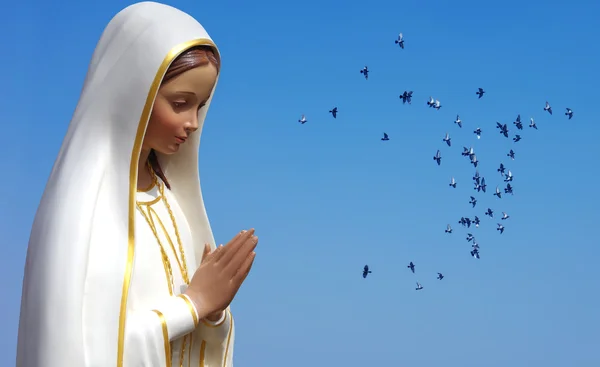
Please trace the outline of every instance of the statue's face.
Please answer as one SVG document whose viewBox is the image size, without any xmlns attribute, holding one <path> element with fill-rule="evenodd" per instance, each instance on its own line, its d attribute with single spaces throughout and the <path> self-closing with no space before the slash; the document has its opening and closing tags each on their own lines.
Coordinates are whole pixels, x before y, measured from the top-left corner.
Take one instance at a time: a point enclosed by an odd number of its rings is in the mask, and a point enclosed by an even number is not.
<svg viewBox="0 0 600 367">
<path fill-rule="evenodd" d="M 217 77 L 217 68 L 210 63 L 209 64 L 189 70 L 163 84 L 159 89 L 147 128 L 143 144 L 143 149 L 151 149 L 166 155 L 176 153 L 189 135 L 198 129 L 198 112 L 207 102 L 215 85 Z"/>
</svg>

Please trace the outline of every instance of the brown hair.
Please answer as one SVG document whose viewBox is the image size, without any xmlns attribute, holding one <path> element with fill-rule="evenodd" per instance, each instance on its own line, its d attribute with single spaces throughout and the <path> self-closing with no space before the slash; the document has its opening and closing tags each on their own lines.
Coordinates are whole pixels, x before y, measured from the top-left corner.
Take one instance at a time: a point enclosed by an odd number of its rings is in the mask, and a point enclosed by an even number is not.
<svg viewBox="0 0 600 367">
<path fill-rule="evenodd" d="M 212 47 L 208 46 L 195 46 L 185 51 L 174 60 L 166 72 L 161 83 L 163 84 L 185 72 L 198 67 L 210 64 L 216 67 L 218 74 L 220 70 L 220 61 Z M 158 161 L 158 158 L 155 151 L 152 149 L 149 154 L 148 158 L 148 162 L 155 173 L 165 184 L 168 189 L 171 189 L 170 185 Z"/>
</svg>

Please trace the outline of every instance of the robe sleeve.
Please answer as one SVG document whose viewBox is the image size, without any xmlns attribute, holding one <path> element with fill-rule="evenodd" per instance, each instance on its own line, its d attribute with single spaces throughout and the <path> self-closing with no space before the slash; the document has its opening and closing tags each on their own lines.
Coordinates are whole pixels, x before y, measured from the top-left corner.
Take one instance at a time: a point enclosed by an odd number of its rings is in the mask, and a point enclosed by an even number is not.
<svg viewBox="0 0 600 367">
<path fill-rule="evenodd" d="M 229 333 L 230 325 L 232 321 L 232 317 L 229 309 L 226 309 L 223 313 L 222 317 L 217 321 L 212 321 L 205 319 L 200 320 L 199 328 L 199 332 L 202 336 L 205 341 L 209 342 L 220 342 L 225 341 Z"/>
<path fill-rule="evenodd" d="M 124 353 L 125 367 L 136 366 L 145 366 L 154 365 L 158 360 L 164 367 L 171 364 L 166 362 L 171 360 L 170 342 L 194 331 L 198 325 L 198 315 L 190 299 L 184 295 L 170 297 L 153 308 L 148 310 L 133 311 L 128 315 L 125 334 L 125 346 Z"/>
<path fill-rule="evenodd" d="M 206 343 L 205 365 L 209 367 L 215 366 L 233 367 L 233 351 L 235 335 L 234 320 L 229 308 L 224 311 L 223 317 L 215 323 L 205 319 L 201 320 L 198 327 L 198 332 Z"/>
</svg>

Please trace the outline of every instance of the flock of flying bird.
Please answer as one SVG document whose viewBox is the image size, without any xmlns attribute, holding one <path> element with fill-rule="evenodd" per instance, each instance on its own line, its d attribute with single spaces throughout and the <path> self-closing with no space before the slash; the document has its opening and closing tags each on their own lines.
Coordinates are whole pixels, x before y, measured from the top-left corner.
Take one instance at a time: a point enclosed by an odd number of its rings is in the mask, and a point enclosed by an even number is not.
<svg viewBox="0 0 600 367">
<path fill-rule="evenodd" d="M 475 169 L 475 173 L 473 177 L 474 191 L 487 193 L 487 185 L 484 177 L 480 176 L 478 169 L 479 162 L 473 148 L 463 147 L 462 156 L 467 157 Z M 513 188 L 511 184 L 513 177 L 511 170 L 506 168 L 501 162 L 497 170 L 504 179 L 506 186 L 502 190 L 498 185 L 493 195 L 501 200 L 503 194 L 513 194 Z M 480 246 L 472 233 L 468 233 L 466 239 L 471 245 L 470 255 L 476 259 L 480 258 Z M 458 223 L 464 227 L 469 228 L 473 225 L 477 229 L 480 225 L 482 220 L 475 214 L 474 217 L 461 217 Z M 508 124 L 496 122 L 496 127 L 503 138 L 510 138 Z M 412 104 L 413 91 L 404 91 L 399 97 L 403 104 Z M 426 103 L 428 107 L 439 110 L 442 106 L 440 101 L 430 96 Z M 519 113 L 513 123 L 517 131 L 525 129 Z M 440 167 L 442 160 L 442 156 L 439 149 L 432 158 Z M 404 39 L 401 32 L 395 42 L 400 48 L 404 50 Z M 451 136 L 447 132 L 442 140 L 448 147 L 452 147 Z M 363 278 L 367 278 L 368 274 L 372 273 L 368 265 L 364 265 L 362 274 Z M 369 72 L 368 66 L 364 66 L 359 72 L 368 80 Z M 479 87 L 475 94 L 481 99 L 487 91 Z M 474 208 L 478 205 L 476 197 L 470 196 L 469 204 Z M 551 105 L 547 101 L 543 110 L 552 115 L 553 113 Z M 491 208 L 487 208 L 484 215 L 494 219 L 494 212 Z M 464 126 L 458 114 L 454 122 L 460 129 Z M 511 148 L 505 156 L 515 160 L 515 151 Z M 481 139 L 482 129 L 478 127 L 473 132 L 477 138 Z M 501 223 L 497 223 L 497 230 L 501 235 L 506 227 Z M 337 119 L 338 107 L 334 107 L 328 112 Z M 567 107 L 565 114 L 570 120 L 573 116 L 573 110 Z M 538 130 L 537 126 L 532 116 L 528 127 Z M 523 139 L 517 132 L 512 139 L 515 144 Z M 444 232 L 448 234 L 453 233 L 453 227 L 448 223 Z M 457 188 L 457 182 L 453 176 L 448 186 Z M 390 141 L 390 136 L 383 131 L 382 141 Z M 304 113 L 298 121 L 302 124 L 308 122 Z M 411 261 L 407 266 L 415 274 L 415 264 Z M 506 212 L 502 212 L 501 221 L 511 218 Z M 423 286 L 417 281 L 415 290 L 422 290 Z M 445 276 L 441 273 L 437 273 L 437 279 L 442 280 Z"/>
</svg>

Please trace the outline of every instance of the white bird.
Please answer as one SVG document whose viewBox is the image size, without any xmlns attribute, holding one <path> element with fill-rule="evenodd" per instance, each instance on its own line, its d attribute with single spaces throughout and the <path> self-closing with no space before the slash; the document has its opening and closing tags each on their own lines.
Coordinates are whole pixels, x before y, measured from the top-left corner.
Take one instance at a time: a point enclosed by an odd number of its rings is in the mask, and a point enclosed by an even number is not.
<svg viewBox="0 0 600 367">
<path fill-rule="evenodd" d="M 444 136 L 443 141 L 445 141 L 449 147 L 450 145 L 451 147 L 451 138 L 450 138 L 448 133 L 446 133 L 445 138 Z"/>
<path fill-rule="evenodd" d="M 529 127 L 533 128 L 537 130 L 537 127 L 535 122 L 533 118 L 530 118 L 530 122 Z"/>
<path fill-rule="evenodd" d="M 297 121 L 303 124 L 306 122 L 307 122 L 307 120 L 304 114 L 303 114 L 300 120 Z"/>
<path fill-rule="evenodd" d="M 471 155 L 471 163 L 475 166 L 473 167 L 477 167 L 478 163 L 478 162 L 477 158 L 475 154 Z"/>
<path fill-rule="evenodd" d="M 424 288 L 423 287 L 419 282 L 415 283 L 417 284 L 417 286 L 416 290 L 420 290 Z"/>
<path fill-rule="evenodd" d="M 456 117 L 455 123 L 458 124 L 459 128 L 462 128 L 462 121 L 459 116 L 458 113 Z"/>
<path fill-rule="evenodd" d="M 548 111 L 552 116 L 552 109 L 549 103 L 548 102 L 547 100 L 546 103 L 546 104 L 544 108 L 544 111 Z"/>
<path fill-rule="evenodd" d="M 427 104 L 429 107 L 433 107 L 435 103 L 434 99 L 432 99 L 434 98 L 430 96 L 429 98 L 429 102 L 428 100 Z"/>
<path fill-rule="evenodd" d="M 447 230 L 446 228 L 445 233 L 452 233 L 452 229 L 449 223 L 447 226 Z"/>
<path fill-rule="evenodd" d="M 503 217 L 500 219 L 504 220 L 508 219 L 510 217 L 507 213 L 503 212 L 502 211 Z"/>
<path fill-rule="evenodd" d="M 436 99 L 435 102 L 434 109 L 435 107 L 438 111 L 441 107 L 441 105 L 440 101 Z"/>
<path fill-rule="evenodd" d="M 401 33 L 399 33 L 398 38 L 395 42 L 396 44 L 400 44 L 398 45 L 403 49 L 404 49 L 404 45 L 403 34 Z"/>
<path fill-rule="evenodd" d="M 456 188 L 456 182 L 454 177 L 451 178 L 451 183 L 448 185 L 454 188 Z"/>
</svg>

